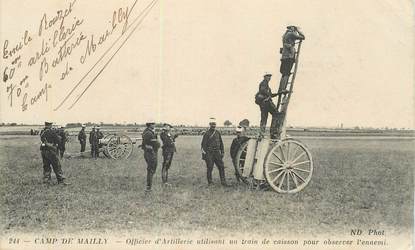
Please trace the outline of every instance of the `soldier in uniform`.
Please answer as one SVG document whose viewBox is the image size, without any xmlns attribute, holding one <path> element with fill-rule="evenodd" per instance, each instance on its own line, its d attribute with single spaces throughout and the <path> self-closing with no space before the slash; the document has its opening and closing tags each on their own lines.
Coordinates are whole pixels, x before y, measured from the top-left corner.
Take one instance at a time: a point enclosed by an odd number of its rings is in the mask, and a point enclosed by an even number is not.
<svg viewBox="0 0 415 250">
<path fill-rule="evenodd" d="M 162 170 L 162 180 L 163 184 L 167 184 L 168 178 L 168 171 L 171 165 L 174 153 L 176 152 L 175 141 L 175 140 L 178 136 L 177 134 L 172 136 L 171 131 L 172 126 L 169 124 L 165 123 L 163 129 L 162 134 L 161 132 L 160 137 L 163 143 L 162 148 L 163 161 Z"/>
<path fill-rule="evenodd" d="M 212 179 L 212 173 L 214 165 L 218 167 L 221 183 L 224 187 L 229 185 L 226 183 L 223 158 L 224 156 L 224 147 L 220 132 L 216 130 L 216 120 L 213 118 L 211 118 L 209 124 L 210 128 L 205 132 L 203 136 L 201 145 L 202 155 L 202 159 L 205 160 L 207 167 L 207 180 L 209 185 L 213 184 Z"/>
<path fill-rule="evenodd" d="M 238 182 L 240 182 L 241 175 L 240 177 L 239 173 L 238 168 L 238 163 L 236 158 L 239 150 L 243 143 L 247 142 L 249 139 L 247 136 L 243 135 L 244 128 L 240 126 L 239 125 L 236 129 L 236 137 L 232 142 L 230 149 L 230 153 L 234 167 L 235 167 L 235 176 Z"/>
<path fill-rule="evenodd" d="M 62 160 L 65 151 L 66 149 L 66 145 L 67 137 L 64 128 L 64 126 L 60 126 L 60 127 L 57 131 L 58 135 L 60 138 L 60 144 L 59 142 L 58 146 L 60 157 Z"/>
<path fill-rule="evenodd" d="M 85 126 L 86 125 L 82 124 L 82 127 L 79 133 L 78 134 L 78 139 L 81 145 L 81 151 L 80 151 L 81 153 L 85 152 L 86 140 Z"/>
<path fill-rule="evenodd" d="M 291 73 L 292 68 L 295 61 L 295 44 L 296 40 L 304 40 L 305 38 L 304 34 L 295 26 L 287 26 L 287 29 L 282 39 L 283 44 L 283 48 L 281 50 L 282 55 L 281 60 L 280 72 L 282 75 L 280 83 L 278 92 L 279 96 L 278 100 L 278 104 L 280 103 L 282 94 L 285 94 L 289 91 L 285 88 L 287 87 L 288 79 Z"/>
<path fill-rule="evenodd" d="M 271 78 L 272 75 L 270 73 L 266 73 L 263 80 L 259 85 L 259 90 L 257 94 L 255 99 L 256 102 L 260 107 L 261 114 L 260 127 L 262 135 L 265 131 L 268 118 L 268 114 L 271 113 L 272 116 L 276 116 L 278 111 L 276 106 L 275 105 L 272 100 L 272 97 L 274 97 L 278 95 L 271 92 L 271 88 L 269 86 L 269 82 Z M 271 124 L 271 128 L 272 128 L 274 124 Z M 274 122 L 274 119 L 271 120 Z M 272 134 L 271 132 L 271 136 L 272 138 Z"/>
<path fill-rule="evenodd" d="M 97 126 L 96 128 L 95 145 L 96 146 L 95 150 L 96 158 L 99 157 L 99 150 L 102 145 L 98 141 L 104 137 L 102 132 L 100 130 L 100 126 Z"/>
<path fill-rule="evenodd" d="M 96 144 L 95 146 L 96 137 L 96 133 L 95 126 L 93 126 L 89 136 L 89 140 L 91 151 L 91 157 L 96 158 L 96 152 L 95 154 L 96 148 L 95 149 Z"/>
<path fill-rule="evenodd" d="M 157 153 L 160 146 L 159 141 L 158 143 L 157 135 L 155 131 L 155 123 L 153 122 L 149 122 L 147 123 L 146 124 L 146 128 L 143 132 L 142 137 L 143 139 L 142 144 L 142 148 L 144 151 L 144 157 L 147 164 L 147 179 L 146 192 L 150 192 L 152 187 L 152 179 L 154 174 L 155 174 L 157 166 Z"/>
<path fill-rule="evenodd" d="M 50 184 L 51 180 L 51 165 L 57 179 L 58 184 L 68 185 L 69 183 L 65 182 L 65 178 L 62 171 L 61 166 L 58 155 L 58 147 L 60 140 L 55 130 L 52 129 L 52 122 L 45 122 L 45 128 L 41 131 L 40 135 L 41 143 L 40 149 L 43 163 L 43 182 L 49 184 Z"/>
</svg>

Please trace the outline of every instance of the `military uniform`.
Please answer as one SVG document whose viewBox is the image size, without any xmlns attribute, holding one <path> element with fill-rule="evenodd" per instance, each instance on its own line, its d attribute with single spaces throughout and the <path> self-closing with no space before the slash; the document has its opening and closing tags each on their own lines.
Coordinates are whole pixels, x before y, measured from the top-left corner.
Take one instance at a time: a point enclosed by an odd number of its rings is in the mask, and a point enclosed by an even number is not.
<svg viewBox="0 0 415 250">
<path fill-rule="evenodd" d="M 144 151 L 144 157 L 147 164 L 147 189 L 145 190 L 151 190 L 152 184 L 152 179 L 154 174 L 155 174 L 157 166 L 157 153 L 160 145 L 157 139 L 157 135 L 154 130 L 147 127 L 143 132 L 142 137 L 143 139 L 142 144 L 142 148 Z"/>
<path fill-rule="evenodd" d="M 220 132 L 215 129 L 210 129 L 205 132 L 202 140 L 201 147 L 204 154 L 204 159 L 206 163 L 207 167 L 207 178 L 208 184 L 212 184 L 212 173 L 215 163 L 218 168 L 221 182 L 224 185 L 226 185 L 224 166 L 223 158 L 224 154 L 224 147 Z"/>
<path fill-rule="evenodd" d="M 97 135 L 95 129 L 93 128 L 89 135 L 89 141 L 91 149 L 91 157 L 96 158 L 96 153 L 95 153 L 97 149 L 98 145 L 97 143 L 96 145 Z"/>
<path fill-rule="evenodd" d="M 80 143 L 81 147 L 81 151 L 79 152 L 83 153 L 85 151 L 86 143 L 86 135 L 85 130 L 83 127 L 80 132 L 78 134 L 78 139 Z"/>
<path fill-rule="evenodd" d="M 65 178 L 63 174 L 61 166 L 58 155 L 58 147 L 60 140 L 56 132 L 50 128 L 44 128 L 40 134 L 40 138 L 42 143 L 40 148 L 43 164 L 43 178 L 44 182 L 51 182 L 51 173 L 52 168 L 56 176 L 58 183 L 63 183 Z"/>
<path fill-rule="evenodd" d="M 240 182 L 240 177 L 239 172 L 237 168 L 239 167 L 238 164 L 236 157 L 237 157 L 237 154 L 243 143 L 247 142 L 250 139 L 247 137 L 238 135 L 232 142 L 230 149 L 230 153 L 235 170 L 235 176 L 238 182 L 239 180 Z"/>
<path fill-rule="evenodd" d="M 104 137 L 102 132 L 98 129 L 96 130 L 95 141 L 95 151 L 96 157 L 99 157 L 100 149 L 102 146 L 99 142 L 99 140 L 103 138 Z"/>
<path fill-rule="evenodd" d="M 64 153 L 66 149 L 66 145 L 67 137 L 65 132 L 63 128 L 62 128 L 58 130 L 58 134 L 60 139 L 60 143 L 58 145 L 59 153 L 61 158 L 63 158 Z"/>
<path fill-rule="evenodd" d="M 265 79 L 259 84 L 259 89 L 258 93 L 263 96 L 263 101 L 259 104 L 261 113 L 260 127 L 262 132 L 264 133 L 265 131 L 268 118 L 268 114 L 271 113 L 272 117 L 276 115 L 278 111 L 277 108 L 273 102 L 271 98 L 277 95 L 272 93 L 270 87 L 269 88 L 269 83 L 270 82 Z M 271 126 L 272 128 L 274 124 L 272 122 Z"/>
<path fill-rule="evenodd" d="M 170 132 L 164 130 L 160 135 L 160 137 L 163 143 L 162 150 L 163 159 L 162 174 L 162 181 L 163 183 L 167 183 L 168 176 L 168 172 L 169 168 L 170 168 L 174 153 L 176 152 L 175 142 L 175 138 L 177 138 L 177 134 L 173 136 Z"/>
</svg>

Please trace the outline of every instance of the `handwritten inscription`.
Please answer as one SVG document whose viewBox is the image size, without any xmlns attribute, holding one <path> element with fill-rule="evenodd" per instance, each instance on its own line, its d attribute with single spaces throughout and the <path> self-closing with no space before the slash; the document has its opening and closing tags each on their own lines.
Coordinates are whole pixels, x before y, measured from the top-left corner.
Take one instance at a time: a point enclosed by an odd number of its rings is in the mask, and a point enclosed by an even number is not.
<svg viewBox="0 0 415 250">
<path fill-rule="evenodd" d="M 89 32 L 84 28 L 88 23 L 89 16 L 79 16 L 77 10 L 79 3 L 75 0 L 71 0 L 66 3 L 64 8 L 51 12 L 42 13 L 34 31 L 27 29 L 20 35 L 18 40 L 14 41 L 7 39 L 3 40 L 2 55 L 2 64 L 1 77 L 8 101 L 8 107 L 17 108 L 22 112 L 28 111 L 32 107 L 46 103 L 50 100 L 51 89 L 55 89 L 64 83 L 70 90 L 56 110 L 62 105 L 85 78 L 88 74 L 92 74 L 91 78 L 95 80 L 122 46 L 132 33 L 154 6 L 158 0 L 153 0 L 139 12 L 134 14 L 138 0 L 132 0 L 130 5 L 117 7 L 108 13 L 108 27 L 102 31 Z M 92 67 L 83 77 L 72 73 L 84 67 L 91 67 L 92 63 Z M 89 87 L 92 82 L 91 81 L 78 97 L 77 101 Z M 95 67 L 97 72 L 90 73 Z M 100 58 L 94 64 L 96 57 Z M 110 58 L 104 58 L 108 54 Z M 129 20 L 134 17 L 133 21 Z"/>
</svg>

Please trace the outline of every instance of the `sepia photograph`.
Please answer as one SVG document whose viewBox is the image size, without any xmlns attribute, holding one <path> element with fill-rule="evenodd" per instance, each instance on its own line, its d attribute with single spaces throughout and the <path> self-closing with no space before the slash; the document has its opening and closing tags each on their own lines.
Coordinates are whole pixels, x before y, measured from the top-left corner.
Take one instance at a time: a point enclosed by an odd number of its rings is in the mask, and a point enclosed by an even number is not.
<svg viewBox="0 0 415 250">
<path fill-rule="evenodd" d="M 1 85 L 0 92 L 0 249 L 378 249 L 414 249 L 415 91 L 415 29 L 414 2 L 407 0 L 320 0 L 316 1 L 260 0 L 116 0 L 106 1 L 90 0 L 28 1 L 0 0 Z"/>
</svg>

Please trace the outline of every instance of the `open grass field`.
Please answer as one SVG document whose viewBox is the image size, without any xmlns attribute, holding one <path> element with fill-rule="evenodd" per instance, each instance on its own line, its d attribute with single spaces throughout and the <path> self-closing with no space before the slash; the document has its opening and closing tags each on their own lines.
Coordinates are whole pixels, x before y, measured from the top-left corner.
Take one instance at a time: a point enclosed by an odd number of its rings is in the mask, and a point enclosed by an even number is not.
<svg viewBox="0 0 415 250">
<path fill-rule="evenodd" d="M 206 168 L 200 154 L 200 137 L 179 137 L 177 141 L 178 151 L 174 158 L 169 177 L 172 187 L 164 190 L 161 185 L 161 156 L 159 152 L 159 161 L 152 194 L 144 194 L 146 169 L 142 151 L 136 147 L 131 157 L 126 160 L 116 161 L 104 158 L 93 160 L 89 158 L 65 159 L 62 163 L 64 173 L 73 185 L 67 186 L 56 185 L 48 186 L 41 183 L 42 169 L 38 136 L 9 136 L 0 139 L 0 162 L 1 222 L 3 234 L 38 232 L 78 233 L 87 232 L 133 231 L 153 234 L 166 233 L 213 232 L 230 234 L 245 232 L 273 234 L 288 233 L 303 234 L 315 234 L 331 232 L 347 233 L 353 228 L 391 228 L 400 231 L 410 231 L 413 225 L 413 207 L 415 147 L 415 139 L 373 138 L 300 138 L 308 147 L 313 155 L 315 168 L 311 183 L 298 194 L 284 195 L 271 191 L 248 190 L 243 184 L 236 183 L 229 153 L 225 154 L 226 175 L 231 188 L 220 187 L 217 168 L 214 171 L 214 187 L 207 187 Z M 74 137 L 67 147 L 67 152 L 77 152 L 80 147 Z M 226 149 L 228 153 L 232 137 L 224 137 Z"/>
</svg>

